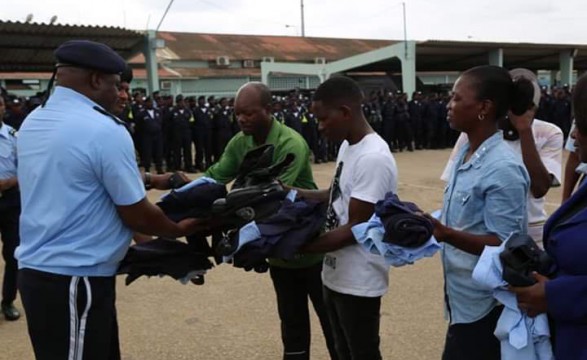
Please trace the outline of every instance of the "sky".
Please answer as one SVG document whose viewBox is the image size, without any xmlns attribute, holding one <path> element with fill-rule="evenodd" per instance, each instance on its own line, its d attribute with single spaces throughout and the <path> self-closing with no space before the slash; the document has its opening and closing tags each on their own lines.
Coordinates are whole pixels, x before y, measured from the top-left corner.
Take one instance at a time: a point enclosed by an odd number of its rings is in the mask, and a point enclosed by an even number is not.
<svg viewBox="0 0 587 360">
<path fill-rule="evenodd" d="M 584 0 L 405 0 L 407 38 L 411 40 L 457 40 L 581 44 L 587 44 L 587 13 Z M 300 0 L 174 0 L 169 12 L 159 30 L 168 31 L 211 33 L 279 35 L 299 36 L 301 32 Z M 156 29 L 170 0 L 0 0 L 0 20 L 24 21 L 28 14 L 33 14 L 33 22 L 47 23 L 54 14 L 59 24 L 115 26 L 139 30 Z M 390 0 L 304 0 L 305 36 L 374 39 L 402 40 L 404 36 L 402 1 Z"/>
</svg>

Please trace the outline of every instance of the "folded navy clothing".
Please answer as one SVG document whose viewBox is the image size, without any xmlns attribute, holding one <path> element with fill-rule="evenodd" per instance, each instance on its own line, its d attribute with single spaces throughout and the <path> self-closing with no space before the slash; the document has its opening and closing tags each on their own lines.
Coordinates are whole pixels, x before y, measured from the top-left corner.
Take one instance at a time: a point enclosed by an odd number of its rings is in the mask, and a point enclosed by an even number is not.
<svg viewBox="0 0 587 360">
<path fill-rule="evenodd" d="M 408 248 L 416 248 L 422 246 L 429 240 L 433 233 L 433 225 L 431 221 L 420 214 L 422 211 L 416 204 L 409 202 L 402 202 L 396 194 L 389 192 L 384 199 L 377 202 L 375 206 L 375 213 L 381 220 L 384 226 L 385 232 L 383 241 L 393 244 Z"/>
<path fill-rule="evenodd" d="M 212 215 L 212 204 L 218 199 L 226 197 L 227 193 L 225 185 L 217 183 L 211 183 L 205 182 L 189 188 L 184 191 L 173 190 L 165 196 L 157 204 L 169 219 L 177 222 L 189 218 L 197 218 L 208 217 Z"/>
<path fill-rule="evenodd" d="M 326 218 L 326 204 L 314 202 L 296 201 L 285 199 L 279 211 L 274 215 L 252 224 L 246 229 L 251 230 L 250 226 L 256 226 L 258 231 L 240 231 L 234 241 L 245 244 L 238 247 L 232 258 L 234 266 L 244 268 L 253 267 L 269 257 L 290 260 L 294 259 L 302 245 L 318 237 Z"/>
<path fill-rule="evenodd" d="M 214 266 L 208 259 L 208 255 L 193 251 L 191 245 L 173 239 L 159 238 L 154 240 L 131 246 L 121 262 L 117 274 L 128 274 L 125 281 L 127 286 L 141 276 L 159 276 L 166 275 L 178 280 L 183 278 L 194 272 L 201 271 L 202 273 L 206 270 L 210 269 Z"/>
</svg>

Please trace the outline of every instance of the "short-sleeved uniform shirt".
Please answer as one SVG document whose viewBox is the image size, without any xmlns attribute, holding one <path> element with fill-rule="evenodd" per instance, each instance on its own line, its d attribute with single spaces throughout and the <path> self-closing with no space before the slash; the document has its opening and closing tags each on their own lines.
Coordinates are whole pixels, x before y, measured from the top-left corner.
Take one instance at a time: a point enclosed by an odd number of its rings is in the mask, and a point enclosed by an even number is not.
<svg viewBox="0 0 587 360">
<path fill-rule="evenodd" d="M 20 268 L 27 268 L 70 276 L 111 276 L 115 274 L 119 262 L 125 254 L 133 232 L 124 225 L 116 210 L 116 206 L 125 206 L 137 203 L 145 197 L 145 190 L 136 163 L 132 140 L 125 127 L 97 109 L 104 111 L 100 106 L 85 96 L 71 89 L 58 86 L 44 107 L 39 107 L 28 116 L 21 129 L 17 143 L 18 161 L 18 176 L 21 193 L 22 211 L 20 222 L 21 242 L 15 253 Z"/>
</svg>

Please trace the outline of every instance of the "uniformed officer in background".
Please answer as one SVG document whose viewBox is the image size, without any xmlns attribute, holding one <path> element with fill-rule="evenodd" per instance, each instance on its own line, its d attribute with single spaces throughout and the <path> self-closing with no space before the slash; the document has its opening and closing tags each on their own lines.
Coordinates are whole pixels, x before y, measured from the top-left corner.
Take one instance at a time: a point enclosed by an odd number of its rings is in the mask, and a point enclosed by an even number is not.
<svg viewBox="0 0 587 360">
<path fill-rule="evenodd" d="M 136 124 L 137 136 L 139 137 L 141 166 L 143 167 L 145 172 L 150 172 L 150 168 L 153 160 L 158 174 L 163 174 L 162 159 L 163 161 L 163 146 L 162 117 L 160 111 L 154 108 L 154 103 L 152 97 L 146 97 L 143 108 L 136 116 L 135 120 Z"/>
<path fill-rule="evenodd" d="M 180 94 L 176 96 L 176 105 L 173 109 L 170 114 L 169 126 L 171 127 L 170 145 L 172 153 L 172 164 L 166 171 L 174 171 L 182 169 L 188 172 L 193 172 L 195 171 L 192 166 L 192 157 L 191 144 L 192 140 L 191 125 L 194 121 L 194 117 L 192 113 L 185 103 L 184 96 Z M 181 167 L 182 163 L 183 159 L 183 168 Z"/>
<path fill-rule="evenodd" d="M 2 253 L 5 264 L 2 292 L 1 310 L 5 318 L 10 321 L 17 320 L 20 316 L 19 311 L 14 307 L 13 303 L 16 298 L 17 292 L 17 262 L 14 256 L 15 250 L 19 243 L 19 231 L 20 197 L 18 187 L 17 175 L 16 142 L 16 130 L 10 126 L 2 122 L 2 118 L 5 112 L 5 102 L 4 98 L 0 97 L 0 234 L 3 245 L 2 249 Z"/>
<path fill-rule="evenodd" d="M 205 171 L 208 167 L 212 165 L 212 155 L 213 150 L 212 141 L 212 127 L 213 115 L 211 109 L 207 105 L 205 96 L 199 96 L 196 109 L 193 109 L 194 116 L 194 120 L 191 124 L 192 138 L 196 150 L 195 159 L 195 168 L 201 171 Z"/>
</svg>

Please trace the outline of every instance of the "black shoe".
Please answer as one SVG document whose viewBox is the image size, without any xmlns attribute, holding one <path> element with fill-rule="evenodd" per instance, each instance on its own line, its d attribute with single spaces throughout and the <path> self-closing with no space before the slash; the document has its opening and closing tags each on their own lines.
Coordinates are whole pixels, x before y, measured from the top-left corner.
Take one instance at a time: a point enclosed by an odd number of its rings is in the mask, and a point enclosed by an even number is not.
<svg viewBox="0 0 587 360">
<path fill-rule="evenodd" d="M 204 275 L 199 275 L 189 280 L 194 284 L 197 285 L 202 285 L 206 282 L 205 281 Z"/>
<path fill-rule="evenodd" d="M 2 305 L 1 308 L 2 312 L 4 316 L 7 321 L 14 321 L 19 319 L 21 315 L 19 311 L 15 308 L 13 304 L 11 303 L 12 304 Z"/>
<path fill-rule="evenodd" d="M 189 173 L 195 173 L 199 172 L 195 169 L 196 168 L 190 167 L 186 169 L 186 172 Z"/>
</svg>

